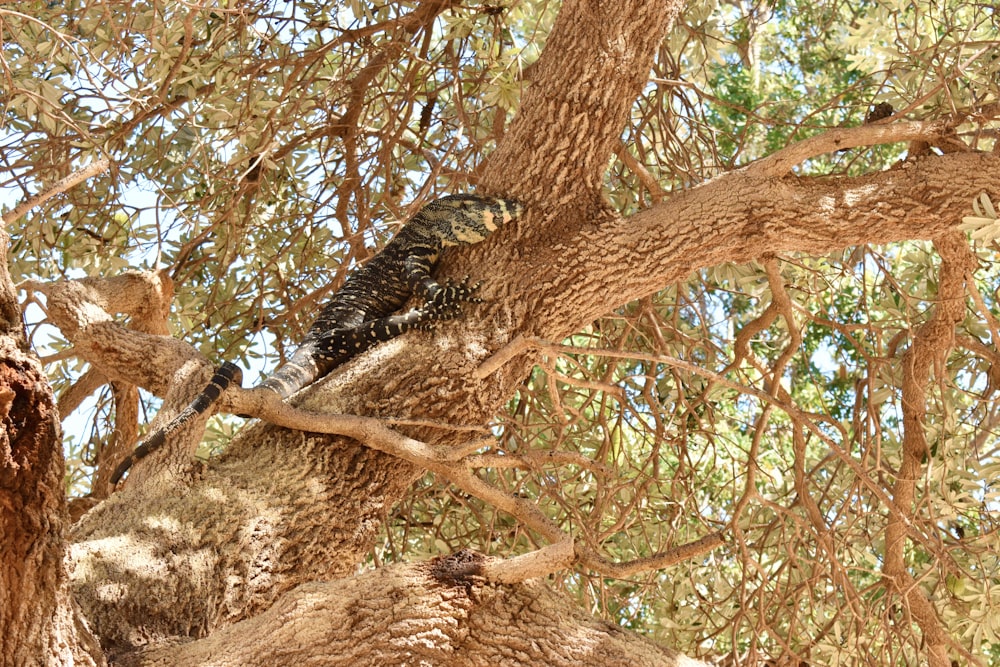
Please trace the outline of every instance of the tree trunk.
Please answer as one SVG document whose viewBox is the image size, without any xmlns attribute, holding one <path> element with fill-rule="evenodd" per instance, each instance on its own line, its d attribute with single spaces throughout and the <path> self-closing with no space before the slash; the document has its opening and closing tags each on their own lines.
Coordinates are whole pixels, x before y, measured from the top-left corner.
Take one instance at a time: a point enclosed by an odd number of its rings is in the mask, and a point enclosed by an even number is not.
<svg viewBox="0 0 1000 667">
<path fill-rule="evenodd" d="M 63 482 L 64 464 L 60 427 L 52 391 L 37 359 L 28 352 L 19 308 L 7 267 L 8 236 L 0 231 L 0 416 L 4 422 L 0 439 L 0 638 L 0 665 L 74 664 L 98 664 L 101 653 L 86 628 L 76 618 L 67 589 L 64 534 L 68 518 Z"/>
</svg>

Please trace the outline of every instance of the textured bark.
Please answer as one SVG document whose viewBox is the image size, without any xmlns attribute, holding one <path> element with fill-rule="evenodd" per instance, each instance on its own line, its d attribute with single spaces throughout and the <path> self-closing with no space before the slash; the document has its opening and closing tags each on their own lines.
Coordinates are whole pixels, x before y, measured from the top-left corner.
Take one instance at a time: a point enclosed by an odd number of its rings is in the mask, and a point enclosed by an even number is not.
<svg viewBox="0 0 1000 667">
<path fill-rule="evenodd" d="M 956 328 L 965 318 L 967 279 L 976 268 L 977 261 L 963 234 L 956 231 L 935 240 L 935 245 L 942 258 L 937 301 L 932 317 L 914 331 L 912 344 L 904 354 L 902 392 L 903 426 L 902 461 L 892 488 L 892 498 L 907 519 L 912 518 L 915 503 L 918 498 L 917 487 L 923 477 L 930 454 L 926 435 L 927 395 L 933 366 L 942 367 L 954 345 Z M 952 663 L 948 651 L 950 638 L 938 618 L 934 605 L 914 579 L 906 565 L 907 526 L 903 516 L 892 516 L 886 528 L 883 573 L 891 589 L 902 598 L 908 612 L 922 630 L 929 667 L 949 667 Z"/>
<path fill-rule="evenodd" d="M 165 395 L 171 387 L 174 372 L 186 362 L 199 360 L 199 355 L 190 345 L 167 336 L 167 319 L 173 294 L 172 282 L 166 273 L 130 271 L 119 276 L 44 283 L 26 281 L 24 287 L 43 293 L 47 300 L 48 318 L 70 339 L 80 346 L 76 353 L 89 361 L 108 379 L 142 386 L 159 395 Z M 130 322 L 129 328 L 113 320 L 116 314 L 127 316 Z"/>
<path fill-rule="evenodd" d="M 38 360 L 26 352 L 19 307 L 7 268 L 7 235 L 0 232 L 0 329 L 0 416 L 4 425 L 0 437 L 0 638 L 0 665 L 32 665 L 97 664 L 90 654 L 101 656 L 85 627 L 77 625 L 68 590 L 64 561 L 64 531 L 68 519 L 63 482 L 64 463 L 59 425 L 52 392 Z"/>
<path fill-rule="evenodd" d="M 497 665 L 563 665 L 693 667 L 708 667 L 577 610 L 573 602 L 548 590 L 541 582 L 508 586 L 488 584 L 474 574 L 479 556 L 468 552 L 418 565 L 394 566 L 339 581 L 302 584 L 264 613 L 220 631 L 203 640 L 151 652 L 121 661 L 121 665 L 170 666 L 181 664 L 243 667 L 300 664 L 345 665 L 423 665 L 467 667 Z"/>
<path fill-rule="evenodd" d="M 686 279 L 693 271 L 727 262 L 739 263 L 785 251 L 822 254 L 861 244 L 878 244 L 911 239 L 932 239 L 956 227 L 981 192 L 998 192 L 1000 155 L 965 153 L 920 158 L 888 171 L 855 178 L 828 180 L 768 176 L 750 168 L 728 173 L 636 215 L 562 238 L 556 250 L 543 250 L 543 257 L 519 257 L 516 276 L 531 273 L 538 283 L 519 299 L 536 305 L 529 316 L 538 335 L 556 339 L 629 300 L 643 297 L 674 281 Z"/>
<path fill-rule="evenodd" d="M 564 2 L 533 75 L 518 115 L 485 169 L 481 185 L 489 189 L 515 193 L 530 206 L 536 200 L 552 213 L 603 207 L 600 189 L 608 162 L 619 146 L 621 129 L 625 124 L 630 108 L 648 78 L 653 62 L 653 54 L 685 3 L 676 1 L 608 3 L 594 0 L 576 0 Z M 593 221 L 581 219 L 575 225 L 582 227 Z"/>
</svg>

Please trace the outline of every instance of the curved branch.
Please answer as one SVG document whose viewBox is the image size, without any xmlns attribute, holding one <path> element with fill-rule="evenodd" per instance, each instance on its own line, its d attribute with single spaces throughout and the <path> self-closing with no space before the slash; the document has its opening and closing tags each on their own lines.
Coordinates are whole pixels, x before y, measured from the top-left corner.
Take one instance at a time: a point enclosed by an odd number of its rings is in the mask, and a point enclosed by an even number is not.
<svg viewBox="0 0 1000 667">
<path fill-rule="evenodd" d="M 612 562 L 600 556 L 591 550 L 577 545 L 578 554 L 581 564 L 604 576 L 618 578 L 626 578 L 644 572 L 666 568 L 683 561 L 692 559 L 709 552 L 724 544 L 725 538 L 721 532 L 715 532 L 690 542 L 645 557 L 622 563 Z"/>
<path fill-rule="evenodd" d="M 87 278 L 49 283 L 26 281 L 19 286 L 25 289 L 37 291 L 47 296 L 46 317 L 73 344 L 75 353 L 93 365 L 110 380 L 135 384 L 163 397 L 169 390 L 177 370 L 191 362 L 201 362 L 207 369 L 210 365 L 191 345 L 167 335 L 166 319 L 173 293 L 172 283 L 165 272 L 129 271 L 110 278 Z M 116 322 L 113 316 L 119 313 L 129 316 L 131 328 Z"/>
<path fill-rule="evenodd" d="M 957 140 L 952 136 L 950 124 L 942 121 L 899 121 L 885 124 L 868 124 L 850 128 L 836 128 L 794 143 L 748 166 L 746 171 L 763 177 L 774 178 L 784 176 L 795 166 L 806 160 L 823 154 L 852 148 L 902 142 L 922 141 L 933 145 L 940 142 L 948 142 L 950 146 Z"/>
<path fill-rule="evenodd" d="M 921 628 L 928 652 L 928 664 L 934 667 L 947 667 L 952 664 L 947 651 L 948 645 L 961 649 L 945 629 L 934 607 L 908 569 L 905 562 L 906 524 L 912 520 L 918 482 L 923 475 L 923 468 L 930 451 L 926 437 L 927 390 L 932 367 L 943 365 L 946 355 L 954 345 L 955 329 L 965 316 L 966 278 L 976 266 L 976 259 L 969 249 L 964 235 L 956 231 L 934 242 L 942 258 L 936 306 L 932 317 L 915 331 L 912 344 L 904 354 L 902 392 L 903 428 L 902 461 L 892 488 L 892 498 L 897 510 L 890 515 L 886 528 L 883 573 L 887 583 L 905 602 L 907 612 Z"/>
</svg>

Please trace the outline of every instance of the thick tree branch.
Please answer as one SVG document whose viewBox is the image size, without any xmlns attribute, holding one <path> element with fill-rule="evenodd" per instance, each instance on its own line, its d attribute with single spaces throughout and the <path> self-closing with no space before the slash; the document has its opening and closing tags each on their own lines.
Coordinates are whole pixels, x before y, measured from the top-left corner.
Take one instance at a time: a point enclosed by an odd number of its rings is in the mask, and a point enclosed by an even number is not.
<svg viewBox="0 0 1000 667">
<path fill-rule="evenodd" d="M 207 370 L 211 365 L 190 345 L 167 335 L 167 317 L 173 295 L 173 284 L 166 272 L 149 272 L 131 271 L 121 275 L 108 278 L 89 278 L 48 283 L 25 281 L 19 287 L 44 294 L 47 299 L 45 310 L 48 321 L 59 328 L 62 333 L 74 346 L 74 352 L 95 366 L 107 379 L 135 384 L 163 397 L 175 383 L 175 372 L 187 363 L 201 361 Z M 130 317 L 131 326 L 127 327 L 115 321 L 115 313 Z"/>
<path fill-rule="evenodd" d="M 532 81 L 523 98 L 521 107 L 503 140 L 487 163 L 482 182 L 484 189 L 521 197 L 529 206 L 535 201 L 543 202 L 546 208 L 559 210 L 581 201 L 598 202 L 607 162 L 620 146 L 620 134 L 634 100 L 647 81 L 655 50 L 685 4 L 677 0 L 615 3 L 568 0 L 563 3 L 542 55 L 533 67 Z M 545 190 L 538 189 L 540 182 L 555 185 Z"/>
<path fill-rule="evenodd" d="M 958 141 L 954 136 L 950 125 L 942 121 L 899 121 L 891 123 L 832 129 L 793 144 L 753 163 L 746 168 L 751 173 L 768 178 L 779 178 L 786 175 L 797 165 L 811 158 L 827 153 L 853 148 L 902 142 L 921 141 L 932 145 L 947 142 L 951 145 Z"/>
<path fill-rule="evenodd" d="M 468 552 L 418 565 L 392 566 L 338 581 L 305 584 L 286 594 L 264 613 L 195 641 L 158 649 L 120 661 L 121 665 L 163 666 L 208 664 L 243 667 L 316 663 L 330 666 L 368 664 L 374 654 L 385 664 L 431 664 L 443 667 L 492 664 L 589 665 L 604 667 L 707 667 L 704 663 L 681 656 L 633 633 L 622 632 L 617 626 L 594 619 L 538 582 L 506 585 L 490 584 L 484 576 L 496 567 L 481 556 Z M 519 636 L 532 637 L 532 642 L 518 642 Z"/>
<path fill-rule="evenodd" d="M 542 250 L 519 265 L 515 272 L 532 278 L 518 296 L 532 304 L 533 330 L 545 338 L 558 339 L 624 303 L 652 293 L 673 282 L 687 278 L 694 271 L 728 262 L 743 263 L 772 253 L 795 252 L 818 254 L 862 244 L 879 244 L 915 239 L 930 239 L 956 227 L 976 196 L 984 192 L 1000 198 L 1000 156 L 975 152 L 917 158 L 889 171 L 852 178 L 824 179 L 764 177 L 752 167 L 728 173 L 630 217 L 582 231 L 562 241 L 553 252 Z M 643 270 L 628 270 L 639 257 Z M 606 270 L 611 265 L 622 270 Z"/>
</svg>

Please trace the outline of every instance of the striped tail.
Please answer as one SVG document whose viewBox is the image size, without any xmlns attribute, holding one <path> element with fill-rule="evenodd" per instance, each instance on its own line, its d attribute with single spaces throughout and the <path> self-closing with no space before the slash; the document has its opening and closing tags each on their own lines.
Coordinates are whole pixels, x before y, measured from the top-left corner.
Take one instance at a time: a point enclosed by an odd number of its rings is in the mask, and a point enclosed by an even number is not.
<svg viewBox="0 0 1000 667">
<path fill-rule="evenodd" d="M 275 392 L 284 400 L 304 387 L 312 383 L 348 357 L 341 359 L 331 359 L 319 353 L 315 341 L 307 340 L 295 351 L 290 359 L 258 386 Z"/>
<path fill-rule="evenodd" d="M 238 386 L 242 380 L 242 371 L 237 365 L 225 361 L 216 371 L 209 383 L 189 405 L 165 426 L 157 430 L 142 441 L 116 468 L 111 478 L 111 485 L 116 485 L 125 473 L 134 463 L 160 448 L 165 442 L 168 435 L 187 423 L 196 416 L 205 412 L 234 381 Z"/>
</svg>

